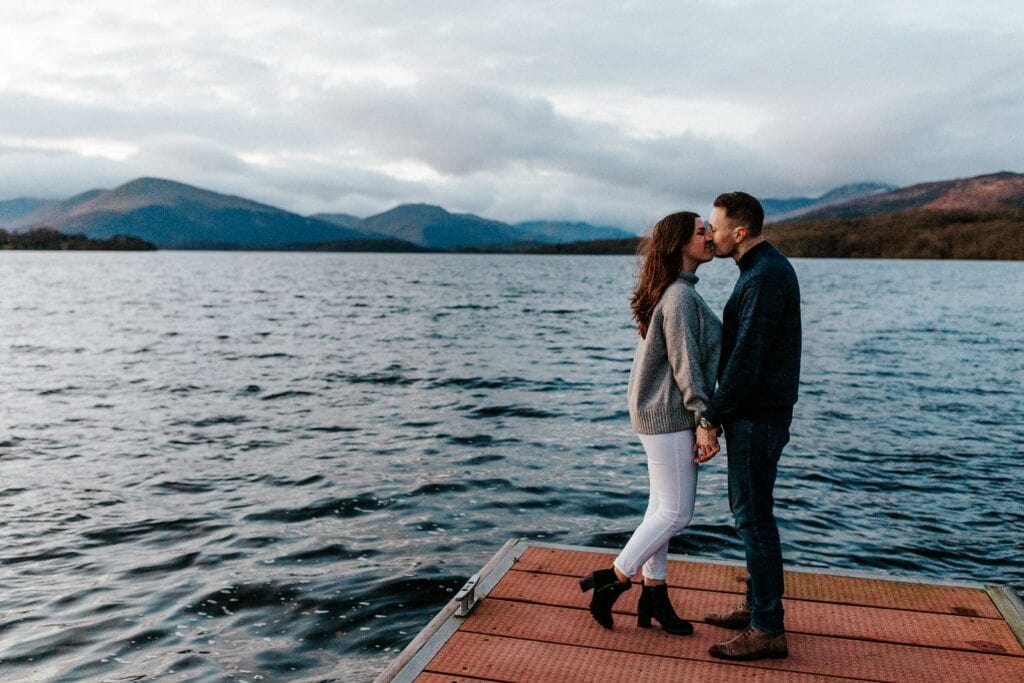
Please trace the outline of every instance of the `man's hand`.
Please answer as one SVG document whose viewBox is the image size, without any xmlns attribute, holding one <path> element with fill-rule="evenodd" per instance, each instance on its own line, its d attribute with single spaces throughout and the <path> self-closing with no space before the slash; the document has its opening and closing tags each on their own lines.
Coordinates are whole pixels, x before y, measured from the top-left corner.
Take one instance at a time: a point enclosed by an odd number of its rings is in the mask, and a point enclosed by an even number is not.
<svg viewBox="0 0 1024 683">
<path fill-rule="evenodd" d="M 720 449 L 717 429 L 708 429 L 698 426 L 696 429 L 696 442 L 694 448 L 696 455 L 694 462 L 700 464 L 708 461 L 720 452 Z"/>
</svg>

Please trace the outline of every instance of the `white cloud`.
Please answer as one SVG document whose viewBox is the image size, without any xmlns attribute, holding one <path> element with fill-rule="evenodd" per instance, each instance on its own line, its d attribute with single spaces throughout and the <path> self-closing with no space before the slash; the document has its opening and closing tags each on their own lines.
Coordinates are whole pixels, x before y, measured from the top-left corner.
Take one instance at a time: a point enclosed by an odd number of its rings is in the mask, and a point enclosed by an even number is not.
<svg viewBox="0 0 1024 683">
<path fill-rule="evenodd" d="M 81 4 L 39 0 L 0 7 L 0 196 L 69 194 L 146 175 L 161 175 L 305 212 L 342 211 L 366 215 L 405 201 L 429 201 L 510 221 L 540 217 L 592 220 L 640 228 L 672 209 L 705 207 L 717 190 L 741 187 L 769 197 L 819 193 L 837 184 L 872 179 L 902 184 L 1020 167 L 1024 147 L 1018 126 L 1024 112 L 1024 64 L 1018 46 L 1024 36 L 1024 8 L 1004 1 L 813 3 L 809 2 L 481 3 L 473 1 L 321 0 L 285 5 L 267 0 L 176 2 L 96 0 Z"/>
</svg>

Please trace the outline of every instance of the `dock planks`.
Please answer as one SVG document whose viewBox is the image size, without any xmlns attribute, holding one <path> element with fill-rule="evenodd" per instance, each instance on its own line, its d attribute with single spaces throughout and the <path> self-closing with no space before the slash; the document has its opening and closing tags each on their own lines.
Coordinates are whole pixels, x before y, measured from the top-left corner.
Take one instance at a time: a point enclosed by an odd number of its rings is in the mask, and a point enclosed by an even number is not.
<svg viewBox="0 0 1024 683">
<path fill-rule="evenodd" d="M 467 617 L 450 617 L 432 638 L 419 639 L 378 681 L 413 680 L 426 683 L 486 681 L 519 682 L 741 680 L 833 681 L 852 680 L 893 681 L 1024 681 L 1024 648 L 1013 628 L 1024 617 L 1017 602 L 1001 599 L 1001 609 L 984 588 L 839 575 L 801 570 L 787 571 L 785 604 L 790 656 L 784 660 L 738 663 L 714 659 L 706 653 L 709 646 L 736 633 L 700 622 L 705 611 L 734 605 L 741 598 L 745 571 L 735 564 L 670 557 L 668 580 L 672 602 L 680 616 L 696 623 L 694 636 L 671 636 L 658 628 L 640 629 L 636 624 L 637 585 L 619 599 L 614 613 L 615 629 L 608 632 L 593 621 L 587 610 L 589 595 L 578 590 L 578 577 L 597 568 L 609 566 L 615 555 L 605 550 L 520 542 L 506 547 L 508 558 L 487 565 L 498 570 L 487 581 L 486 596 Z"/>
</svg>

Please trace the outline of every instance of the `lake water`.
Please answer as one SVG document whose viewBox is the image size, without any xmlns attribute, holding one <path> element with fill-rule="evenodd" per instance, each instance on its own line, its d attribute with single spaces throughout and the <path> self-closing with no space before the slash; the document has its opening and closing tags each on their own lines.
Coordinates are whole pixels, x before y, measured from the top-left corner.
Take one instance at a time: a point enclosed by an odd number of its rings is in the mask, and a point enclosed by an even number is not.
<svg viewBox="0 0 1024 683">
<path fill-rule="evenodd" d="M 630 257 L 155 252 L 146 254 L 7 252 L 0 254 L 0 675 L 5 680 L 371 680 L 505 540 L 514 537 L 615 548 L 623 545 L 646 507 L 646 475 L 642 448 L 629 427 L 625 390 L 635 339 L 628 303 L 636 262 Z M 776 490 L 785 558 L 792 564 L 1024 586 L 1024 324 L 1024 263 L 795 260 L 802 285 L 805 347 L 801 396 Z M 728 559 L 743 557 L 726 503 L 725 457 L 701 467 L 695 523 L 675 540 L 671 551 Z M 716 311 L 727 298 L 737 271 L 731 260 L 704 266 L 698 288 Z"/>
</svg>

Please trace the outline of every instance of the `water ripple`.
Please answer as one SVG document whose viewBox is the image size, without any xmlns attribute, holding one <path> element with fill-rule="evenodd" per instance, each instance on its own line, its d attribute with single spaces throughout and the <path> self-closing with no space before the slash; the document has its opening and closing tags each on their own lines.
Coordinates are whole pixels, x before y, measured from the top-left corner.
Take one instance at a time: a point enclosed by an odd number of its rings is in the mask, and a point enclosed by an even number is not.
<svg viewBox="0 0 1024 683">
<path fill-rule="evenodd" d="M 624 394 L 636 338 L 627 304 L 636 262 L 631 258 L 162 252 L 147 254 L 0 253 L 0 337 L 6 350 L 0 406 L 0 663 L 10 680 L 331 680 L 371 680 L 508 537 L 620 549 L 642 517 L 647 499 L 644 451 L 630 429 Z M 1003 292 L 1024 290 L 1024 264 L 796 260 L 804 298 L 805 341 L 802 394 L 775 492 L 786 560 L 798 565 L 928 575 L 935 578 L 1024 586 L 1019 529 L 1024 525 L 1024 474 L 1015 464 L 1024 453 L 1024 362 L 1024 302 Z M 726 498 L 725 456 L 701 467 L 695 521 L 669 543 L 671 552 L 742 559 Z M 700 288 L 712 308 L 721 311 L 736 274 L 731 261 L 702 266 Z M 953 294 L 935 282 L 958 282 Z"/>
</svg>

